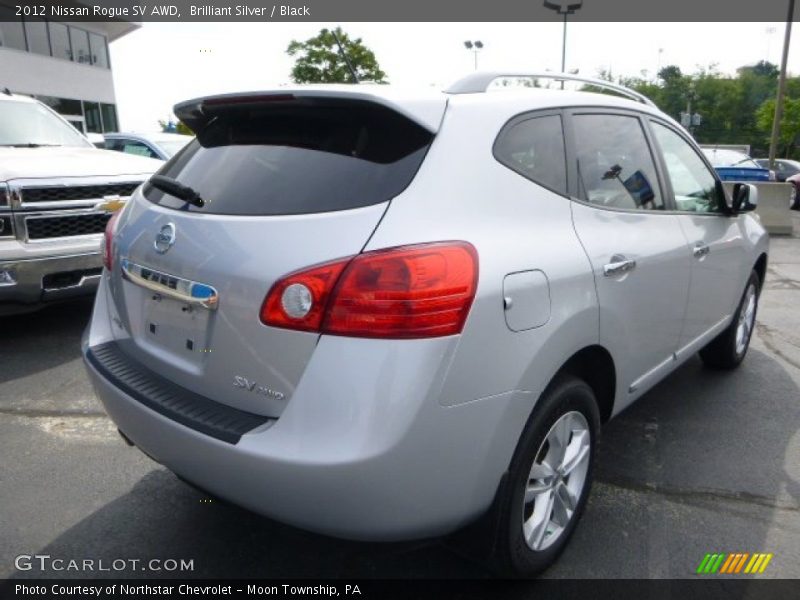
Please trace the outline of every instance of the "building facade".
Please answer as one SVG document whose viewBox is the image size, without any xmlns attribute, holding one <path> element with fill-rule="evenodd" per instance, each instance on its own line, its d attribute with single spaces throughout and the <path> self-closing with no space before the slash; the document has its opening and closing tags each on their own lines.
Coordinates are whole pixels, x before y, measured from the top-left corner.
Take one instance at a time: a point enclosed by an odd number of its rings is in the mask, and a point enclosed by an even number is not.
<svg viewBox="0 0 800 600">
<path fill-rule="evenodd" d="M 6 88 L 15 93 L 33 96 L 53 108 L 84 133 L 101 133 L 119 130 L 111 65 L 108 43 L 138 28 L 138 24 L 122 21 L 91 23 L 67 23 L 34 17 L 17 16 L 11 0 L 0 0 L 0 90 Z M 65 2 L 79 7 L 80 2 Z"/>
</svg>

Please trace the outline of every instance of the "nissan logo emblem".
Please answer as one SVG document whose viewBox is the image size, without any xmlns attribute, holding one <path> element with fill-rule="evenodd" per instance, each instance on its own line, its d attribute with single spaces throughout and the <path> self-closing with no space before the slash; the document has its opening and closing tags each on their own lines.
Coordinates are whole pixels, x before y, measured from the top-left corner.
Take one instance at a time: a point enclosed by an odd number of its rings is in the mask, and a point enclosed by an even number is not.
<svg viewBox="0 0 800 600">
<path fill-rule="evenodd" d="M 176 236 L 176 230 L 173 223 L 164 224 L 155 236 L 154 247 L 157 252 L 161 254 L 165 253 L 174 245 Z"/>
</svg>

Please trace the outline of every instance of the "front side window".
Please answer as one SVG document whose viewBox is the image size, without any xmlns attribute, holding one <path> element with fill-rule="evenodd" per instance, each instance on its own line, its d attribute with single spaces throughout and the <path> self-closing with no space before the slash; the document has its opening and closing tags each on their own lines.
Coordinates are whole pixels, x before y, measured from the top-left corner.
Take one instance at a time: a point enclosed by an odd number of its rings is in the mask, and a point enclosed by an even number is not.
<svg viewBox="0 0 800 600">
<path fill-rule="evenodd" d="M 659 123 L 653 121 L 653 131 L 662 152 L 675 198 L 676 208 L 681 211 L 700 212 L 721 212 L 721 204 L 716 184 L 716 179 L 713 174 L 691 146 L 679 134 Z"/>
<path fill-rule="evenodd" d="M 118 149 L 125 153 L 152 158 L 159 158 L 155 152 L 148 146 L 140 142 L 133 140 L 121 140 L 118 142 L 121 147 L 116 147 L 113 149 Z"/>
<path fill-rule="evenodd" d="M 611 208 L 639 210 L 663 210 L 665 206 L 659 187 L 654 163 L 639 119 L 631 116 L 612 114 L 577 114 L 573 119 L 577 162 L 579 198 L 594 205 Z"/>
<path fill-rule="evenodd" d="M 501 163 L 527 178 L 562 194 L 567 195 L 565 149 L 561 119 L 557 114 L 526 119 L 510 126 L 501 134 L 495 146 L 495 156 Z"/>
</svg>

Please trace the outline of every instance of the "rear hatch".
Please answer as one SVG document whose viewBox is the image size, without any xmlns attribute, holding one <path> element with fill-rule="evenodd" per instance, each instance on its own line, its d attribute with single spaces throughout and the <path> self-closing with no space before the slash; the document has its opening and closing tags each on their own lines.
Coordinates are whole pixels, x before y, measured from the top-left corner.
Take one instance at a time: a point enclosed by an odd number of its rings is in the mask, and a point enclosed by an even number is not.
<svg viewBox="0 0 800 600">
<path fill-rule="evenodd" d="M 123 213 L 114 238 L 111 290 L 121 323 L 118 343 L 129 356 L 187 389 L 242 410 L 272 417 L 279 416 L 292 394 L 314 350 L 319 334 L 267 327 L 260 322 L 259 311 L 270 287 L 285 275 L 310 266 L 359 253 L 372 235 L 391 199 L 401 194 L 414 177 L 433 139 L 431 115 L 444 112 L 445 100 L 437 98 L 423 107 L 419 119 L 382 99 L 343 93 L 326 95 L 282 92 L 274 95 L 217 97 L 179 105 L 175 112 L 197 132 L 197 138 L 170 160 L 158 173 L 194 190 L 205 202 L 200 208 L 146 183 Z M 216 302 L 197 303 L 197 297 L 216 293 Z M 196 298 L 178 299 L 180 290 Z"/>
</svg>

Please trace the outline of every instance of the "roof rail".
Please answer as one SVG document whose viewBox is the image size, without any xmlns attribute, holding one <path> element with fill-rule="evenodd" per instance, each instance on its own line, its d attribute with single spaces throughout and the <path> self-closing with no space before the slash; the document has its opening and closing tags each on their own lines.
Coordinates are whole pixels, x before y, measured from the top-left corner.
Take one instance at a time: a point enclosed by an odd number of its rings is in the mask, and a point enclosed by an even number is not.
<svg viewBox="0 0 800 600">
<path fill-rule="evenodd" d="M 445 93 L 458 94 L 483 93 L 488 89 L 491 83 L 500 78 L 549 79 L 559 81 L 576 81 L 611 90 L 629 98 L 650 106 L 656 106 L 651 100 L 642 94 L 624 86 L 603 80 L 566 73 L 543 72 L 521 73 L 487 72 L 476 72 L 457 81 L 444 91 Z"/>
</svg>

